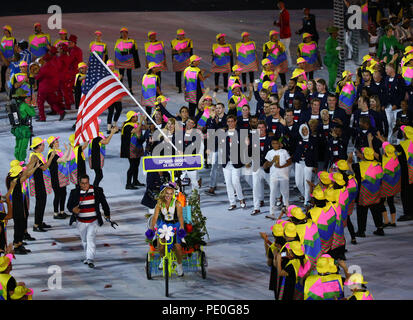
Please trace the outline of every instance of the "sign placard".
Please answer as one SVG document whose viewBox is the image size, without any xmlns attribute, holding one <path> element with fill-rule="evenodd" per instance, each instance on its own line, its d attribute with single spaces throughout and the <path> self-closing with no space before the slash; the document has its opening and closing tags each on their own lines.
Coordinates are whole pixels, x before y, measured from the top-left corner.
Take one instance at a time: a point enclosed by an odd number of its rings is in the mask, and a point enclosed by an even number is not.
<svg viewBox="0 0 413 320">
<path fill-rule="evenodd" d="M 174 170 L 201 170 L 203 167 L 203 159 L 202 155 L 198 154 L 196 155 L 191 155 L 157 156 L 149 156 L 143 158 L 143 170 L 146 172 L 169 171 Z"/>
</svg>

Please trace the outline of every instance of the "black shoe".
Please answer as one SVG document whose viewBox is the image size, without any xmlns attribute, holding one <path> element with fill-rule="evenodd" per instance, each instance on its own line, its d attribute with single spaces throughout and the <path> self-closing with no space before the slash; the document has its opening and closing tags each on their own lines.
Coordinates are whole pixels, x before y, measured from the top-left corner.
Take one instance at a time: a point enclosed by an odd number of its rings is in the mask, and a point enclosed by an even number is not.
<svg viewBox="0 0 413 320">
<path fill-rule="evenodd" d="M 354 239 L 351 239 L 351 244 L 356 245 L 357 243 L 356 238 L 352 238 Z"/>
<path fill-rule="evenodd" d="M 261 211 L 259 210 L 254 210 L 251 214 L 251 216 L 255 216 L 261 214 Z"/>
<path fill-rule="evenodd" d="M 110 130 L 107 130 L 107 131 L 108 136 L 111 132 Z"/>
<path fill-rule="evenodd" d="M 38 226 L 38 227 L 33 226 L 33 231 L 36 232 L 47 232 L 47 230 L 45 230 L 42 226 Z"/>
<path fill-rule="evenodd" d="M 31 236 L 29 233 L 25 233 L 23 237 L 24 240 L 31 241 L 35 241 L 36 239 L 32 237 Z"/>
<path fill-rule="evenodd" d="M 18 246 L 20 247 L 14 248 L 14 254 L 21 255 L 26 255 L 28 252 L 24 247 L 23 245 Z"/>
<path fill-rule="evenodd" d="M 219 90 L 220 89 L 216 88 L 215 87 L 214 92 L 218 92 Z"/>
<path fill-rule="evenodd" d="M 363 233 L 359 232 L 358 232 L 357 231 L 355 235 L 356 237 L 365 238 L 366 236 L 364 232 Z"/>
<path fill-rule="evenodd" d="M 64 218 L 65 219 L 71 216 L 69 215 L 64 212 L 63 212 L 59 214 L 62 215 Z"/>
<path fill-rule="evenodd" d="M 31 253 L 31 250 L 24 247 L 24 241 L 22 246 L 21 246 L 27 253 Z"/>
<path fill-rule="evenodd" d="M 66 217 L 59 213 L 60 214 L 54 214 L 54 217 L 52 218 L 57 219 L 65 219 Z"/>
<path fill-rule="evenodd" d="M 384 225 L 383 223 L 383 228 L 386 228 L 391 226 L 391 223 L 385 223 Z"/>
<path fill-rule="evenodd" d="M 60 116 L 59 119 L 59 121 L 62 121 L 64 118 L 66 114 L 65 110 Z"/>
<path fill-rule="evenodd" d="M 182 93 L 182 88 L 179 87 L 178 89 L 178 93 Z"/>
<path fill-rule="evenodd" d="M 413 220 L 413 216 L 409 215 L 403 215 L 396 220 L 398 221 L 409 221 Z"/>
<path fill-rule="evenodd" d="M 213 196 L 213 195 L 217 195 L 215 193 L 215 189 L 213 188 L 209 188 L 211 189 L 205 190 L 205 194 Z"/>
<path fill-rule="evenodd" d="M 75 130 L 76 129 L 76 125 L 75 123 L 72 127 L 72 130 Z"/>
<path fill-rule="evenodd" d="M 128 190 L 137 190 L 138 188 L 130 184 L 129 184 L 127 185 L 126 185 L 125 189 Z"/>
<path fill-rule="evenodd" d="M 383 236 L 385 235 L 383 229 L 384 228 L 378 228 L 377 230 L 373 232 L 373 234 L 379 236 Z"/>
<path fill-rule="evenodd" d="M 90 262 L 89 260 L 88 265 L 90 268 L 94 268 L 95 266 L 93 262 L 91 260 Z"/>
<path fill-rule="evenodd" d="M 228 92 L 228 89 L 224 89 L 224 92 Z"/>
<path fill-rule="evenodd" d="M 43 222 L 42 225 L 43 228 L 52 228 L 52 226 L 47 224 Z"/>
<path fill-rule="evenodd" d="M 22 244 L 23 246 L 27 245 L 27 242 L 24 242 L 23 240 Z"/>
<path fill-rule="evenodd" d="M 142 186 L 146 186 L 138 181 L 134 183 L 133 182 L 133 186 L 137 187 Z"/>
<path fill-rule="evenodd" d="M 0 90 L 0 94 L 1 93 L 6 91 L 4 87 L 3 86 Z"/>
<path fill-rule="evenodd" d="M 392 227 L 396 227 L 396 223 L 390 223 L 389 226 Z"/>
</svg>

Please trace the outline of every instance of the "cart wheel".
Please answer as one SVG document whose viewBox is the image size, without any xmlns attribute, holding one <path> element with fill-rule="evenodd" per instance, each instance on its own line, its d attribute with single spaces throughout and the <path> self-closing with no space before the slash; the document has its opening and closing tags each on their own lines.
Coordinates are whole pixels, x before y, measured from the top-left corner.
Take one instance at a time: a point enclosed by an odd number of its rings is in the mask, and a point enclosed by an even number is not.
<svg viewBox="0 0 413 320">
<path fill-rule="evenodd" d="M 206 256 L 204 251 L 201 251 L 201 259 L 200 263 L 201 269 L 201 274 L 203 279 L 206 279 L 206 273 L 207 275 L 206 268 Z"/>
<path fill-rule="evenodd" d="M 145 267 L 147 279 L 150 280 L 152 279 L 151 274 L 151 269 L 150 256 L 149 258 L 150 254 L 151 253 L 148 253 L 146 258 Z"/>
<path fill-rule="evenodd" d="M 169 297 L 169 262 L 167 258 L 165 256 L 164 261 L 164 269 L 165 287 L 165 296 L 168 297 Z"/>
</svg>

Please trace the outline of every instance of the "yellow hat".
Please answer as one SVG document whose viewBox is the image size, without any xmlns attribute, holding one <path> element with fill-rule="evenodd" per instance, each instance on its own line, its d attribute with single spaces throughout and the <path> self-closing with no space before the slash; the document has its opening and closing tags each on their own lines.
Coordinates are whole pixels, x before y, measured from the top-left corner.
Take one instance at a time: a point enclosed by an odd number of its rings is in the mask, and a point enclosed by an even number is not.
<svg viewBox="0 0 413 320">
<path fill-rule="evenodd" d="M 293 241 L 289 243 L 288 243 L 286 247 L 290 249 L 296 256 L 303 256 L 304 254 L 304 250 L 303 252 L 302 247 L 299 241 Z"/>
<path fill-rule="evenodd" d="M 342 78 L 344 78 L 348 76 L 353 75 L 353 73 L 350 73 L 352 72 L 346 70 L 346 72 L 345 70 L 342 74 Z"/>
<path fill-rule="evenodd" d="M 9 25 L 5 25 L 3 28 L 3 30 L 8 30 L 11 34 L 12 32 L 12 27 Z"/>
<path fill-rule="evenodd" d="M 325 196 L 324 193 L 321 188 L 315 188 L 313 192 L 313 197 L 317 200 L 325 200 Z"/>
<path fill-rule="evenodd" d="M 193 55 L 190 57 L 190 61 L 191 63 L 195 61 L 200 61 L 202 58 L 196 55 Z"/>
<path fill-rule="evenodd" d="M 262 66 L 266 65 L 267 64 L 271 64 L 272 62 L 267 58 L 266 58 L 262 60 Z"/>
<path fill-rule="evenodd" d="M 26 295 L 28 296 L 32 296 L 33 294 L 33 290 L 29 288 L 27 288 L 23 286 L 16 286 L 15 290 L 14 291 L 13 295 L 12 295 L 9 297 L 13 300 L 18 300 L 22 298 L 22 297 Z"/>
<path fill-rule="evenodd" d="M 335 264 L 334 259 L 330 257 L 331 258 L 327 258 L 329 263 L 329 271 L 327 272 L 332 273 L 337 273 L 338 270 L 336 265 Z"/>
<path fill-rule="evenodd" d="M 35 22 L 37 23 L 34 23 L 34 28 L 38 26 L 42 26 L 41 25 L 39 22 Z"/>
<path fill-rule="evenodd" d="M 409 140 L 413 140 L 413 127 L 409 126 L 405 126 L 403 131 L 406 136 Z"/>
<path fill-rule="evenodd" d="M 238 65 L 237 64 L 233 66 L 232 69 L 233 72 L 240 71 L 242 71 L 242 68 Z"/>
<path fill-rule="evenodd" d="M 247 37 L 245 36 L 250 36 L 250 33 L 246 32 L 242 32 L 241 37 L 242 38 Z"/>
<path fill-rule="evenodd" d="M 106 63 L 107 65 L 108 66 L 115 66 L 115 64 L 113 60 L 109 59 L 109 61 L 108 59 Z"/>
<path fill-rule="evenodd" d="M 182 29 L 178 29 L 176 33 L 178 34 L 176 35 L 184 35 L 185 33 L 186 32 Z"/>
<path fill-rule="evenodd" d="M 7 256 L 1 256 L 0 259 L 0 272 L 1 272 L 5 271 L 11 262 L 10 258 Z"/>
<path fill-rule="evenodd" d="M 274 82 L 266 81 L 265 81 L 262 86 L 262 88 L 268 90 L 269 87 L 273 87 L 275 84 Z"/>
<path fill-rule="evenodd" d="M 300 207 L 296 207 L 291 210 L 291 212 L 292 216 L 299 220 L 302 220 L 306 218 L 306 215 L 305 215 Z"/>
<path fill-rule="evenodd" d="M 69 137 L 69 141 L 72 146 L 74 145 L 75 139 L 75 134 L 71 134 Z"/>
<path fill-rule="evenodd" d="M 343 175 L 340 173 L 338 172 L 333 174 L 333 178 L 335 182 L 336 183 L 340 186 L 344 186 L 346 184 L 343 178 Z"/>
<path fill-rule="evenodd" d="M 389 143 L 384 142 L 383 144 L 383 148 L 386 154 L 390 156 L 391 156 L 395 154 L 395 147 Z"/>
<path fill-rule="evenodd" d="M 272 35 L 278 35 L 279 33 L 279 32 L 275 30 L 271 30 L 269 33 L 269 36 L 271 39 Z"/>
<path fill-rule="evenodd" d="M 303 69 L 297 68 L 293 71 L 293 74 L 291 78 L 292 79 L 299 77 L 301 75 L 305 74 L 305 71 Z"/>
<path fill-rule="evenodd" d="M 97 35 L 102 35 L 102 32 L 98 30 L 96 30 L 95 33 Z"/>
<path fill-rule="evenodd" d="M 364 157 L 366 160 L 374 160 L 374 151 L 373 149 L 369 147 L 366 147 L 362 149 Z"/>
<path fill-rule="evenodd" d="M 302 63 L 306 63 L 306 61 L 303 57 L 299 57 L 296 62 L 298 64 Z"/>
<path fill-rule="evenodd" d="M 364 281 L 364 277 L 359 273 L 353 273 L 349 278 L 344 284 L 345 285 L 363 284 L 367 284 L 369 282 Z"/>
<path fill-rule="evenodd" d="M 413 46 L 407 46 L 405 49 L 404 54 L 406 55 L 413 52 Z"/>
<path fill-rule="evenodd" d="M 149 31 L 147 35 L 148 37 L 148 38 L 153 35 L 154 35 L 158 34 L 154 31 Z"/>
<path fill-rule="evenodd" d="M 297 232 L 295 224 L 289 222 L 285 224 L 284 229 L 284 235 L 290 238 L 295 238 L 297 234 Z"/>
<path fill-rule="evenodd" d="M 161 95 L 157 97 L 157 101 L 161 103 L 163 102 L 167 102 L 171 99 L 165 97 L 164 95 Z"/>
<path fill-rule="evenodd" d="M 59 32 L 59 34 L 67 34 L 67 30 L 65 29 L 61 29 Z"/>
<path fill-rule="evenodd" d="M 160 65 L 154 62 L 150 62 L 148 65 L 148 70 L 149 70 L 156 67 L 160 67 Z"/>
<path fill-rule="evenodd" d="M 303 38 L 304 39 L 308 37 L 312 37 L 313 35 L 309 33 L 303 33 L 302 39 Z"/>
<path fill-rule="evenodd" d="M 350 169 L 348 164 L 347 161 L 343 160 L 339 160 L 336 165 L 337 165 L 338 169 L 342 171 L 346 171 Z"/>
<path fill-rule="evenodd" d="M 24 163 L 24 161 L 14 160 L 13 159 L 10 163 L 10 168 L 17 166 L 22 166 Z"/>
<path fill-rule="evenodd" d="M 129 121 L 132 117 L 137 115 L 137 114 L 136 112 L 131 110 L 132 111 L 128 111 L 126 115 L 127 121 Z"/>
<path fill-rule="evenodd" d="M 324 192 L 326 200 L 331 202 L 335 202 L 339 199 L 337 199 L 337 194 L 336 190 L 335 190 L 331 188 L 327 189 Z"/>
<path fill-rule="evenodd" d="M 10 175 L 10 177 L 13 177 L 11 178 L 18 176 L 23 170 L 24 169 L 20 166 L 16 166 L 12 167 L 9 171 Z"/>
<path fill-rule="evenodd" d="M 284 229 L 282 225 L 282 224 L 277 223 L 272 226 L 272 232 L 275 237 L 282 237 L 283 235 Z"/>
<path fill-rule="evenodd" d="M 317 261 L 316 268 L 318 273 L 323 274 L 329 272 L 330 266 L 328 258 L 322 257 L 320 257 Z"/>
<path fill-rule="evenodd" d="M 364 62 L 373 60 L 373 58 L 368 54 L 369 55 L 365 55 L 362 60 L 363 62 L 364 64 Z"/>
<path fill-rule="evenodd" d="M 78 65 L 78 69 L 82 68 L 83 67 L 87 67 L 87 64 L 84 62 L 80 62 Z"/>
<path fill-rule="evenodd" d="M 61 137 L 57 136 L 59 137 L 50 136 L 47 140 L 48 145 L 51 146 L 51 145 L 54 141 L 59 139 Z"/>
<path fill-rule="evenodd" d="M 227 35 L 223 33 L 218 33 L 216 36 L 216 40 L 217 40 L 222 37 L 225 37 Z"/>
<path fill-rule="evenodd" d="M 329 173 L 325 171 L 322 171 L 318 173 L 318 177 L 322 184 L 323 183 L 325 185 L 329 185 L 333 182 L 330 179 Z"/>
<path fill-rule="evenodd" d="M 128 32 L 128 29 L 126 27 L 122 27 L 120 30 L 120 32 Z"/>
<path fill-rule="evenodd" d="M 33 137 L 32 143 L 30 147 L 32 149 L 33 149 L 41 144 L 45 142 L 45 140 L 39 137 L 35 137 L 34 139 Z"/>
<path fill-rule="evenodd" d="M 23 60 L 19 63 L 19 67 L 23 67 L 26 66 L 27 68 L 28 64 L 26 61 Z"/>
</svg>

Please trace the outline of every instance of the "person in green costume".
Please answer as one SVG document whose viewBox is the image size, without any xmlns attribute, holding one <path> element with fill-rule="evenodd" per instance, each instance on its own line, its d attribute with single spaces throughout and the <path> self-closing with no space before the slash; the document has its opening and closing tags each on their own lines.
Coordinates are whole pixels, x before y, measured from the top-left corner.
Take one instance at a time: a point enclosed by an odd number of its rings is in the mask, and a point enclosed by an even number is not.
<svg viewBox="0 0 413 320">
<path fill-rule="evenodd" d="M 325 48 L 326 54 L 324 57 L 324 63 L 328 69 L 329 77 L 329 81 L 328 86 L 330 91 L 334 92 L 335 83 L 337 76 L 337 72 L 340 59 L 339 58 L 339 52 L 342 48 L 339 45 L 337 40 L 339 28 L 332 26 L 326 29 L 330 36 L 325 43 Z"/>
<path fill-rule="evenodd" d="M 26 159 L 29 142 L 31 135 L 30 121 L 29 121 L 31 117 L 35 116 L 36 113 L 33 107 L 27 104 L 25 100 L 27 96 L 27 92 L 19 87 L 13 97 L 16 101 L 18 106 L 18 110 L 20 117 L 20 125 L 16 126 L 11 129 L 11 133 L 16 137 L 16 142 L 14 154 L 15 158 L 20 161 L 25 161 Z"/>
<path fill-rule="evenodd" d="M 377 55 L 380 60 L 384 60 L 385 57 L 387 57 L 387 62 L 390 62 L 393 58 L 393 57 L 397 52 L 397 50 L 404 50 L 404 48 L 402 44 L 398 41 L 394 35 L 394 27 L 393 27 L 389 25 L 385 29 L 386 34 L 380 37 L 379 42 L 377 53 Z M 399 57 L 401 57 L 401 55 L 399 52 Z"/>
</svg>

